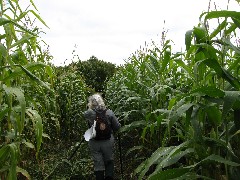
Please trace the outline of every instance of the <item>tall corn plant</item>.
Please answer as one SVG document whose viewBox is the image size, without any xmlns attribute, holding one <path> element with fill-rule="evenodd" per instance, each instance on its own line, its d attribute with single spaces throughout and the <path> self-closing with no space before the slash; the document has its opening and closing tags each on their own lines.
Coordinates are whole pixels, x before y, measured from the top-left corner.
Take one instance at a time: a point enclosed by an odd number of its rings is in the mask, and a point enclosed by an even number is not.
<svg viewBox="0 0 240 180">
<path fill-rule="evenodd" d="M 60 121 L 59 121 L 61 129 L 60 133 L 63 138 L 70 139 L 78 138 L 82 136 L 84 132 L 87 128 L 87 124 L 83 118 L 83 113 L 86 109 L 86 100 L 87 88 L 85 83 L 79 71 L 78 73 L 75 66 L 70 66 L 66 67 L 59 67 L 56 71 L 58 75 L 56 83 L 56 91 L 58 95 L 57 100 L 59 108 Z"/>
<path fill-rule="evenodd" d="M 39 31 L 37 27 L 32 28 L 33 22 L 30 17 L 34 17 L 45 25 L 45 23 L 36 12 L 36 7 L 32 0 L 30 2 L 34 10 L 22 10 L 18 1 L 5 1 L 1 0 L 0 3 L 1 9 L 0 24 L 1 28 L 0 45 L 0 105 L 0 132 L 1 136 L 0 153 L 0 175 L 1 179 L 17 179 L 17 174 L 20 172 L 30 180 L 30 177 L 28 173 L 18 165 L 24 155 L 28 151 L 24 151 L 25 148 L 29 148 L 34 149 L 37 158 L 41 146 L 43 133 L 43 124 L 41 115 L 38 111 L 42 109 L 43 102 L 39 102 L 36 95 L 44 91 L 50 94 L 53 93 L 49 85 L 43 81 L 53 78 L 52 77 L 51 67 L 45 63 L 45 57 L 38 40 Z"/>
<path fill-rule="evenodd" d="M 168 69 L 163 69 L 166 56 L 159 56 L 158 62 L 162 71 L 155 71 L 156 68 L 152 68 L 150 73 L 145 68 L 143 72 L 148 72 L 143 76 L 135 76 L 142 73 L 140 67 L 152 67 L 150 62 L 143 61 L 144 57 L 155 56 L 159 50 L 146 52 L 124 68 L 127 72 L 121 74 L 119 79 L 113 79 L 113 84 L 120 85 L 116 87 L 109 86 L 109 94 L 117 93 L 121 98 L 111 97 L 112 106 L 114 106 L 119 113 L 120 117 L 125 117 L 134 111 L 135 106 L 129 103 L 129 97 L 120 92 L 124 89 L 139 95 L 139 91 L 146 93 L 140 97 L 144 97 L 149 100 L 147 104 L 143 98 L 143 104 L 138 111 L 141 109 L 146 111 L 142 116 L 142 122 L 136 122 L 132 116 L 133 122 L 122 128 L 123 132 L 129 130 L 141 125 L 142 131 L 141 138 L 146 137 L 148 131 L 154 143 L 154 139 L 160 139 L 157 149 L 144 161 L 136 168 L 135 173 L 139 179 L 196 179 L 200 178 L 211 179 L 219 179 L 223 178 L 232 179 L 237 179 L 239 176 L 239 141 L 237 137 L 239 136 L 239 72 L 239 49 L 232 41 L 233 35 L 237 35 L 239 24 L 239 12 L 229 11 L 214 11 L 207 13 L 203 13 L 200 17 L 202 23 L 186 33 L 186 52 L 183 56 L 179 56 L 179 54 L 171 55 L 167 62 L 165 67 L 172 67 Z M 168 92 L 167 94 L 161 93 L 160 98 L 154 101 L 152 97 L 156 97 L 156 93 L 149 94 L 142 90 L 148 89 L 145 85 L 146 80 L 151 80 L 148 85 L 156 85 L 160 87 L 157 92 Z M 219 19 L 219 25 L 212 30 L 208 29 L 211 19 Z M 166 127 L 161 129 L 160 134 L 163 138 L 158 138 L 155 133 L 158 127 Z M 138 151 L 141 149 L 136 147 L 130 150 Z M 133 72 L 127 70 L 128 66 L 132 67 Z M 134 116 L 138 119 L 139 113 Z M 166 52 L 164 46 L 162 52 Z M 137 86 L 139 84 L 143 86 Z"/>
</svg>

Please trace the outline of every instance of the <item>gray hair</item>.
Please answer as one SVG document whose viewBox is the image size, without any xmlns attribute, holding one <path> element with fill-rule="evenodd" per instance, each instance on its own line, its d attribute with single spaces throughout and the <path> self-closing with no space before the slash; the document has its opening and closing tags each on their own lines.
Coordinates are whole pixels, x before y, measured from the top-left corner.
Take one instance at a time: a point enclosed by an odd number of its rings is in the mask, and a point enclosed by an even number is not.
<svg viewBox="0 0 240 180">
<path fill-rule="evenodd" d="M 100 110 L 106 109 L 106 107 L 103 99 L 101 95 L 99 94 L 95 94 L 91 96 L 88 98 L 88 107 L 91 109 L 102 109 Z"/>
</svg>

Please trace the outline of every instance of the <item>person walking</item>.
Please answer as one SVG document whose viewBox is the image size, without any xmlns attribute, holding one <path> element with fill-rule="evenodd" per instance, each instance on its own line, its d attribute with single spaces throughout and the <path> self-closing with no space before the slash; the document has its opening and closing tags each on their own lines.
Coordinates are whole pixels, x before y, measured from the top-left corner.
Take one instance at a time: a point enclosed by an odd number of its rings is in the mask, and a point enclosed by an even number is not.
<svg viewBox="0 0 240 180">
<path fill-rule="evenodd" d="M 88 143 L 94 164 L 94 173 L 97 180 L 112 180 L 114 177 L 114 133 L 118 131 L 121 126 L 118 120 L 113 111 L 107 108 L 101 95 L 97 93 L 88 98 L 88 110 L 84 111 L 84 116 L 90 129 L 95 124 L 94 129 L 96 133 L 95 137 L 91 138 Z"/>
</svg>

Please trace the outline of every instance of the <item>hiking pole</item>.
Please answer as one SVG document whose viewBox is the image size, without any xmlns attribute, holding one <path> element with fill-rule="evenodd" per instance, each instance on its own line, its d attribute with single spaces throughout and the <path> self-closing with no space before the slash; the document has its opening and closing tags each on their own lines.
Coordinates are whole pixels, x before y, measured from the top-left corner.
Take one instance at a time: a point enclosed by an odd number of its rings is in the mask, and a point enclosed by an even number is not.
<svg viewBox="0 0 240 180">
<path fill-rule="evenodd" d="M 120 160 L 120 165 L 122 180 L 123 178 L 123 171 L 122 158 L 121 144 L 120 134 L 118 132 L 118 144 L 119 148 Z"/>
<path fill-rule="evenodd" d="M 69 158 L 67 159 L 68 161 L 71 160 L 74 155 L 79 148 L 82 143 L 84 140 L 84 138 L 82 138 L 82 139 L 79 144 L 78 142 L 77 145 L 75 149 Z"/>
</svg>

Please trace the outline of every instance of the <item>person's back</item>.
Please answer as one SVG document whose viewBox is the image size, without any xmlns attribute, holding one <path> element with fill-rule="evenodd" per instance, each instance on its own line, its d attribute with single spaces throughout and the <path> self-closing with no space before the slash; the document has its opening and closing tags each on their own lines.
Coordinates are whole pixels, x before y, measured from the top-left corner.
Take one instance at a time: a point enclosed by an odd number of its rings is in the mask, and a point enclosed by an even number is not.
<svg viewBox="0 0 240 180">
<path fill-rule="evenodd" d="M 93 161 L 94 161 L 94 172 L 97 180 L 100 180 L 105 178 L 106 179 L 113 179 L 114 171 L 113 155 L 114 145 L 114 138 L 113 133 L 117 131 L 120 127 L 121 126 L 117 119 L 112 110 L 106 108 L 106 107 L 102 98 L 99 94 L 94 94 L 88 98 L 88 104 L 89 110 L 85 111 L 84 116 L 90 128 L 93 125 L 97 118 L 97 114 L 105 113 L 104 114 L 105 116 L 108 124 L 111 130 L 111 135 L 107 138 L 93 138 L 89 140 L 89 145 Z M 95 131 L 99 131 L 100 127 Z"/>
</svg>

